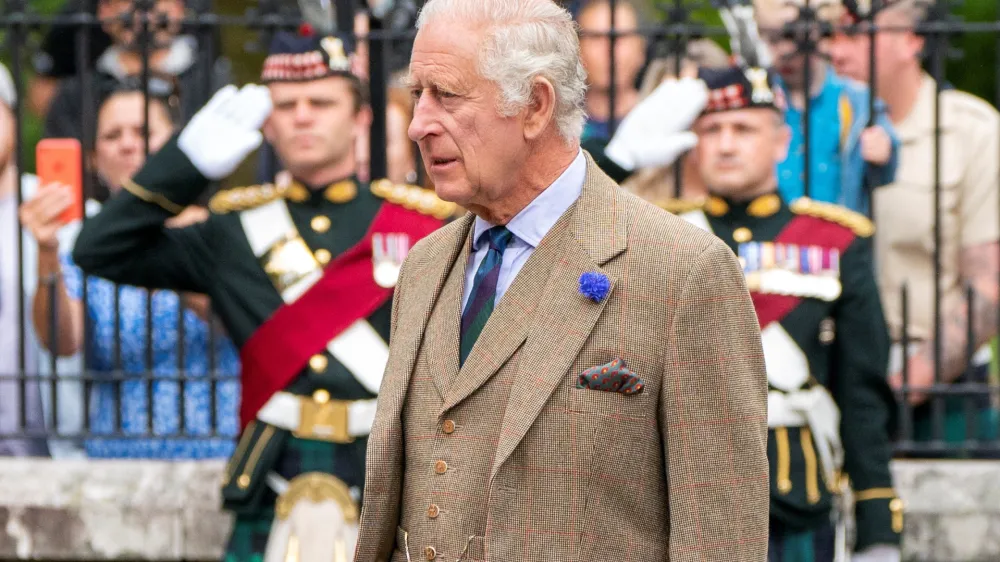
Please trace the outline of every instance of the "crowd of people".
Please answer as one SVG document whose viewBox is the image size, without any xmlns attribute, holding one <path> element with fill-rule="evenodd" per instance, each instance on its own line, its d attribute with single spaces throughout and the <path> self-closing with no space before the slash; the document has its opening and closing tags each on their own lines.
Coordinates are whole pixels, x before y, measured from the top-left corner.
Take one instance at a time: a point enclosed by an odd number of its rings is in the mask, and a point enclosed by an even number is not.
<svg viewBox="0 0 1000 562">
<path fill-rule="evenodd" d="M 426 302 L 427 332 L 460 339 L 453 355 L 414 356 L 408 393 L 433 402 L 450 372 L 513 377 L 519 367 L 501 364 L 518 330 L 502 332 L 490 315 L 512 322 L 546 286 L 531 265 L 551 257 L 543 239 L 583 226 L 559 219 L 572 203 L 631 206 L 616 199 L 599 199 L 589 178 L 597 169 L 629 192 L 717 236 L 735 255 L 753 299 L 767 373 L 767 397 L 746 386 L 747 419 L 758 398 L 768 409 L 766 447 L 747 440 L 745 455 L 763 453 L 770 468 L 770 554 L 775 561 L 824 560 L 839 547 L 839 523 L 828 520 L 839 493 L 850 487 L 856 496 L 856 561 L 897 561 L 902 514 L 888 468 L 903 398 L 912 414 L 912 441 L 987 444 L 964 456 L 995 456 L 1000 429 L 994 347 L 1000 306 L 1000 112 L 987 102 L 926 73 L 927 40 L 914 29 L 929 16 L 921 0 L 893 0 L 871 15 L 866 1 L 824 3 L 815 13 L 835 31 L 815 38 L 815 53 L 806 54 L 789 30 L 804 4 L 771 0 L 722 9 L 731 47 L 701 38 L 666 56 L 639 33 L 644 11 L 630 0 L 583 0 L 567 3 L 576 29 L 580 66 L 524 59 L 560 76 L 554 82 L 515 89 L 522 68 L 500 61 L 518 37 L 494 38 L 474 71 L 501 87 L 502 115 L 489 117 L 473 78 L 451 75 L 433 53 L 465 48 L 426 31 L 410 63 L 391 64 L 386 115 L 387 178 L 372 178 L 368 163 L 371 114 L 364 33 L 386 15 L 384 2 L 370 1 L 355 19 L 354 36 L 319 33 L 311 26 L 275 35 L 257 85 L 235 87 L 229 61 L 201 56 L 197 39 L 168 24 L 155 34 L 144 61 L 135 30 L 120 18 L 134 8 L 129 1 L 99 0 L 95 13 L 107 22 L 89 80 L 62 70 L 55 55 L 36 57 L 37 77 L 27 86 L 29 110 L 45 115 L 45 137 L 85 139 L 86 220 L 65 224 L 60 217 L 78 198 L 65 185 L 40 183 L 13 162 L 15 89 L 8 71 L 0 65 L 0 302 L 0 429 L 0 455 L 230 459 L 223 487 L 224 507 L 238 514 L 226 560 L 250 560 L 295 541 L 274 539 L 275 510 L 304 473 L 335 474 L 340 515 L 365 492 L 365 456 L 377 395 L 401 313 L 405 340 L 419 313 L 417 296 L 398 305 L 403 257 L 425 236 L 448 246 L 440 228 L 476 214 L 465 258 L 483 264 L 461 280 L 447 272 L 424 292 L 454 290 L 455 327 Z M 526 147 L 551 147 L 552 162 L 565 157 L 568 169 L 530 205 L 510 215 L 486 193 L 463 199 L 450 177 L 476 153 L 483 179 L 524 155 L 500 149 L 480 134 L 511 135 L 514 114 Z M 387 475 L 400 467 L 389 434 L 469 432 L 497 446 L 503 411 L 492 428 L 465 416 L 432 421 L 389 393 L 404 428 L 389 424 L 373 449 Z M 384 559 L 409 539 L 371 519 L 361 559 Z M 259 185 L 214 192 L 209 189 L 255 154 Z M 425 536 L 444 509 L 440 500 L 406 518 L 408 532 Z M 431 444 L 414 444 L 406 453 L 443 476 L 451 470 Z M 599 267 L 612 258 L 613 231 L 584 246 Z M 387 490 L 399 484 L 379 475 L 374 491 L 378 518 L 393 510 Z M 403 477 L 410 510 L 436 481 Z M 479 401 L 505 402 L 511 384 L 494 386 L 483 378 Z M 171 22 L 184 16 L 184 0 L 157 0 L 155 9 Z M 737 408 L 728 391 L 704 383 L 704 401 Z M 701 283 L 732 287 L 720 256 Z M 322 328 L 309 318 L 321 306 L 343 324 Z M 595 207 L 591 229 L 617 224 L 606 208 Z M 550 24 L 562 17 L 525 0 L 522 7 Z M 355 282 L 359 247 L 371 258 L 364 283 Z M 937 372 L 941 383 L 969 390 L 930 398 Z M 454 407 L 473 390 L 456 383 L 445 402 Z M 639 284 L 620 298 L 658 300 L 648 289 Z M 646 323 L 625 303 L 616 322 Z M 328 537 L 332 548 L 354 547 L 350 533 Z M 571 407 L 609 409 L 568 392 Z M 630 348 L 628 366 L 648 367 L 646 355 Z M 456 257 L 423 252 L 416 267 Z M 644 332 L 620 337 L 659 350 Z M 942 400 L 944 427 L 935 429 L 934 400 Z M 587 289 L 580 290 L 599 303 L 610 288 Z M 555 30 L 545 43 L 555 52 L 565 47 Z M 498 18 L 487 7 L 461 17 Z M 873 43 L 864 27 L 870 19 L 880 28 Z M 722 318 L 704 318 L 705 326 L 730 327 Z M 753 355 L 734 340 L 733 358 Z M 291 516 L 293 528 L 317 512 Z M 730 322 L 747 311 L 732 305 Z M 471 537 L 464 549 L 486 548 Z"/>
</svg>

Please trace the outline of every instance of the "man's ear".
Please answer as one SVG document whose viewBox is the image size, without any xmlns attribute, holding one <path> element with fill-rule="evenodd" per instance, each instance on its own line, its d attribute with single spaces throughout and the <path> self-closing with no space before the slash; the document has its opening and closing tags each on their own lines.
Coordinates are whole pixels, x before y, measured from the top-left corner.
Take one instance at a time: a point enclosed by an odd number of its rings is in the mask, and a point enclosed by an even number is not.
<svg viewBox="0 0 1000 562">
<path fill-rule="evenodd" d="M 532 95 L 524 117 L 524 134 L 526 139 L 531 140 L 537 139 L 547 128 L 553 118 L 556 101 L 554 87 L 548 79 L 539 76 L 534 78 L 532 85 Z"/>
</svg>

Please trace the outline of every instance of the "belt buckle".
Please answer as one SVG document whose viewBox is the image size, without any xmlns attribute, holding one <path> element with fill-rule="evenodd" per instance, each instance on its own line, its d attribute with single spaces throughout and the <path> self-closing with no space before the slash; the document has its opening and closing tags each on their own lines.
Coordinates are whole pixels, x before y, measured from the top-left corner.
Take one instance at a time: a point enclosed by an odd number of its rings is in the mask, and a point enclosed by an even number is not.
<svg viewBox="0 0 1000 562">
<path fill-rule="evenodd" d="M 331 400 L 327 391 L 318 389 L 311 397 L 300 397 L 300 421 L 298 429 L 292 433 L 295 437 L 345 444 L 353 442 L 355 438 L 348 432 L 348 408 L 351 401 Z"/>
</svg>

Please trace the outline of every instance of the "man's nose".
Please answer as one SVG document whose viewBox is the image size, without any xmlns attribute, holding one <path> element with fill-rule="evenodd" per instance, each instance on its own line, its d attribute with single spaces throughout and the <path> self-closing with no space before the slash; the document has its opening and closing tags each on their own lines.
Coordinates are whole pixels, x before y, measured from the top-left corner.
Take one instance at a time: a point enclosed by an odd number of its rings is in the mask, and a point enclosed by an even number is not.
<svg viewBox="0 0 1000 562">
<path fill-rule="evenodd" d="M 719 151 L 728 154 L 735 150 L 735 137 L 732 130 L 727 128 L 723 128 L 719 135 Z"/>
<path fill-rule="evenodd" d="M 133 133 L 125 133 L 122 137 L 119 147 L 122 152 L 136 152 L 144 149 L 145 144 L 145 140 L 142 135 Z"/>
<path fill-rule="evenodd" d="M 313 119 L 314 115 L 313 110 L 309 103 L 303 103 L 305 102 L 296 104 L 294 114 L 294 119 L 297 124 L 309 124 Z"/>
<path fill-rule="evenodd" d="M 437 120 L 435 103 L 428 95 L 421 95 L 417 100 L 414 106 L 413 117 L 408 128 L 408 135 L 411 140 L 416 142 L 426 137 L 440 132 L 440 126 Z"/>
</svg>

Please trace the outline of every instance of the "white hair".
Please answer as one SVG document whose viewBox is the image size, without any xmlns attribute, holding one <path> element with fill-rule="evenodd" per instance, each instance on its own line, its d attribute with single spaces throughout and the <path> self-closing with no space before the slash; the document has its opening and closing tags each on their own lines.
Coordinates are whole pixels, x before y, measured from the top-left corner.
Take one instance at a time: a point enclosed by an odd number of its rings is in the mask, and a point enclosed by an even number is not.
<svg viewBox="0 0 1000 562">
<path fill-rule="evenodd" d="M 495 83 L 500 90 L 499 114 L 510 117 L 524 109 L 532 100 L 533 79 L 540 76 L 551 82 L 555 92 L 554 118 L 558 131 L 567 142 L 579 142 L 585 122 L 584 101 L 586 90 L 586 74 L 580 56 L 577 28 L 569 12 L 550 0 L 429 0 L 421 10 L 416 25 L 418 30 L 429 21 L 439 19 L 467 23 L 485 30 L 479 49 L 478 68 L 482 77 Z"/>
</svg>

